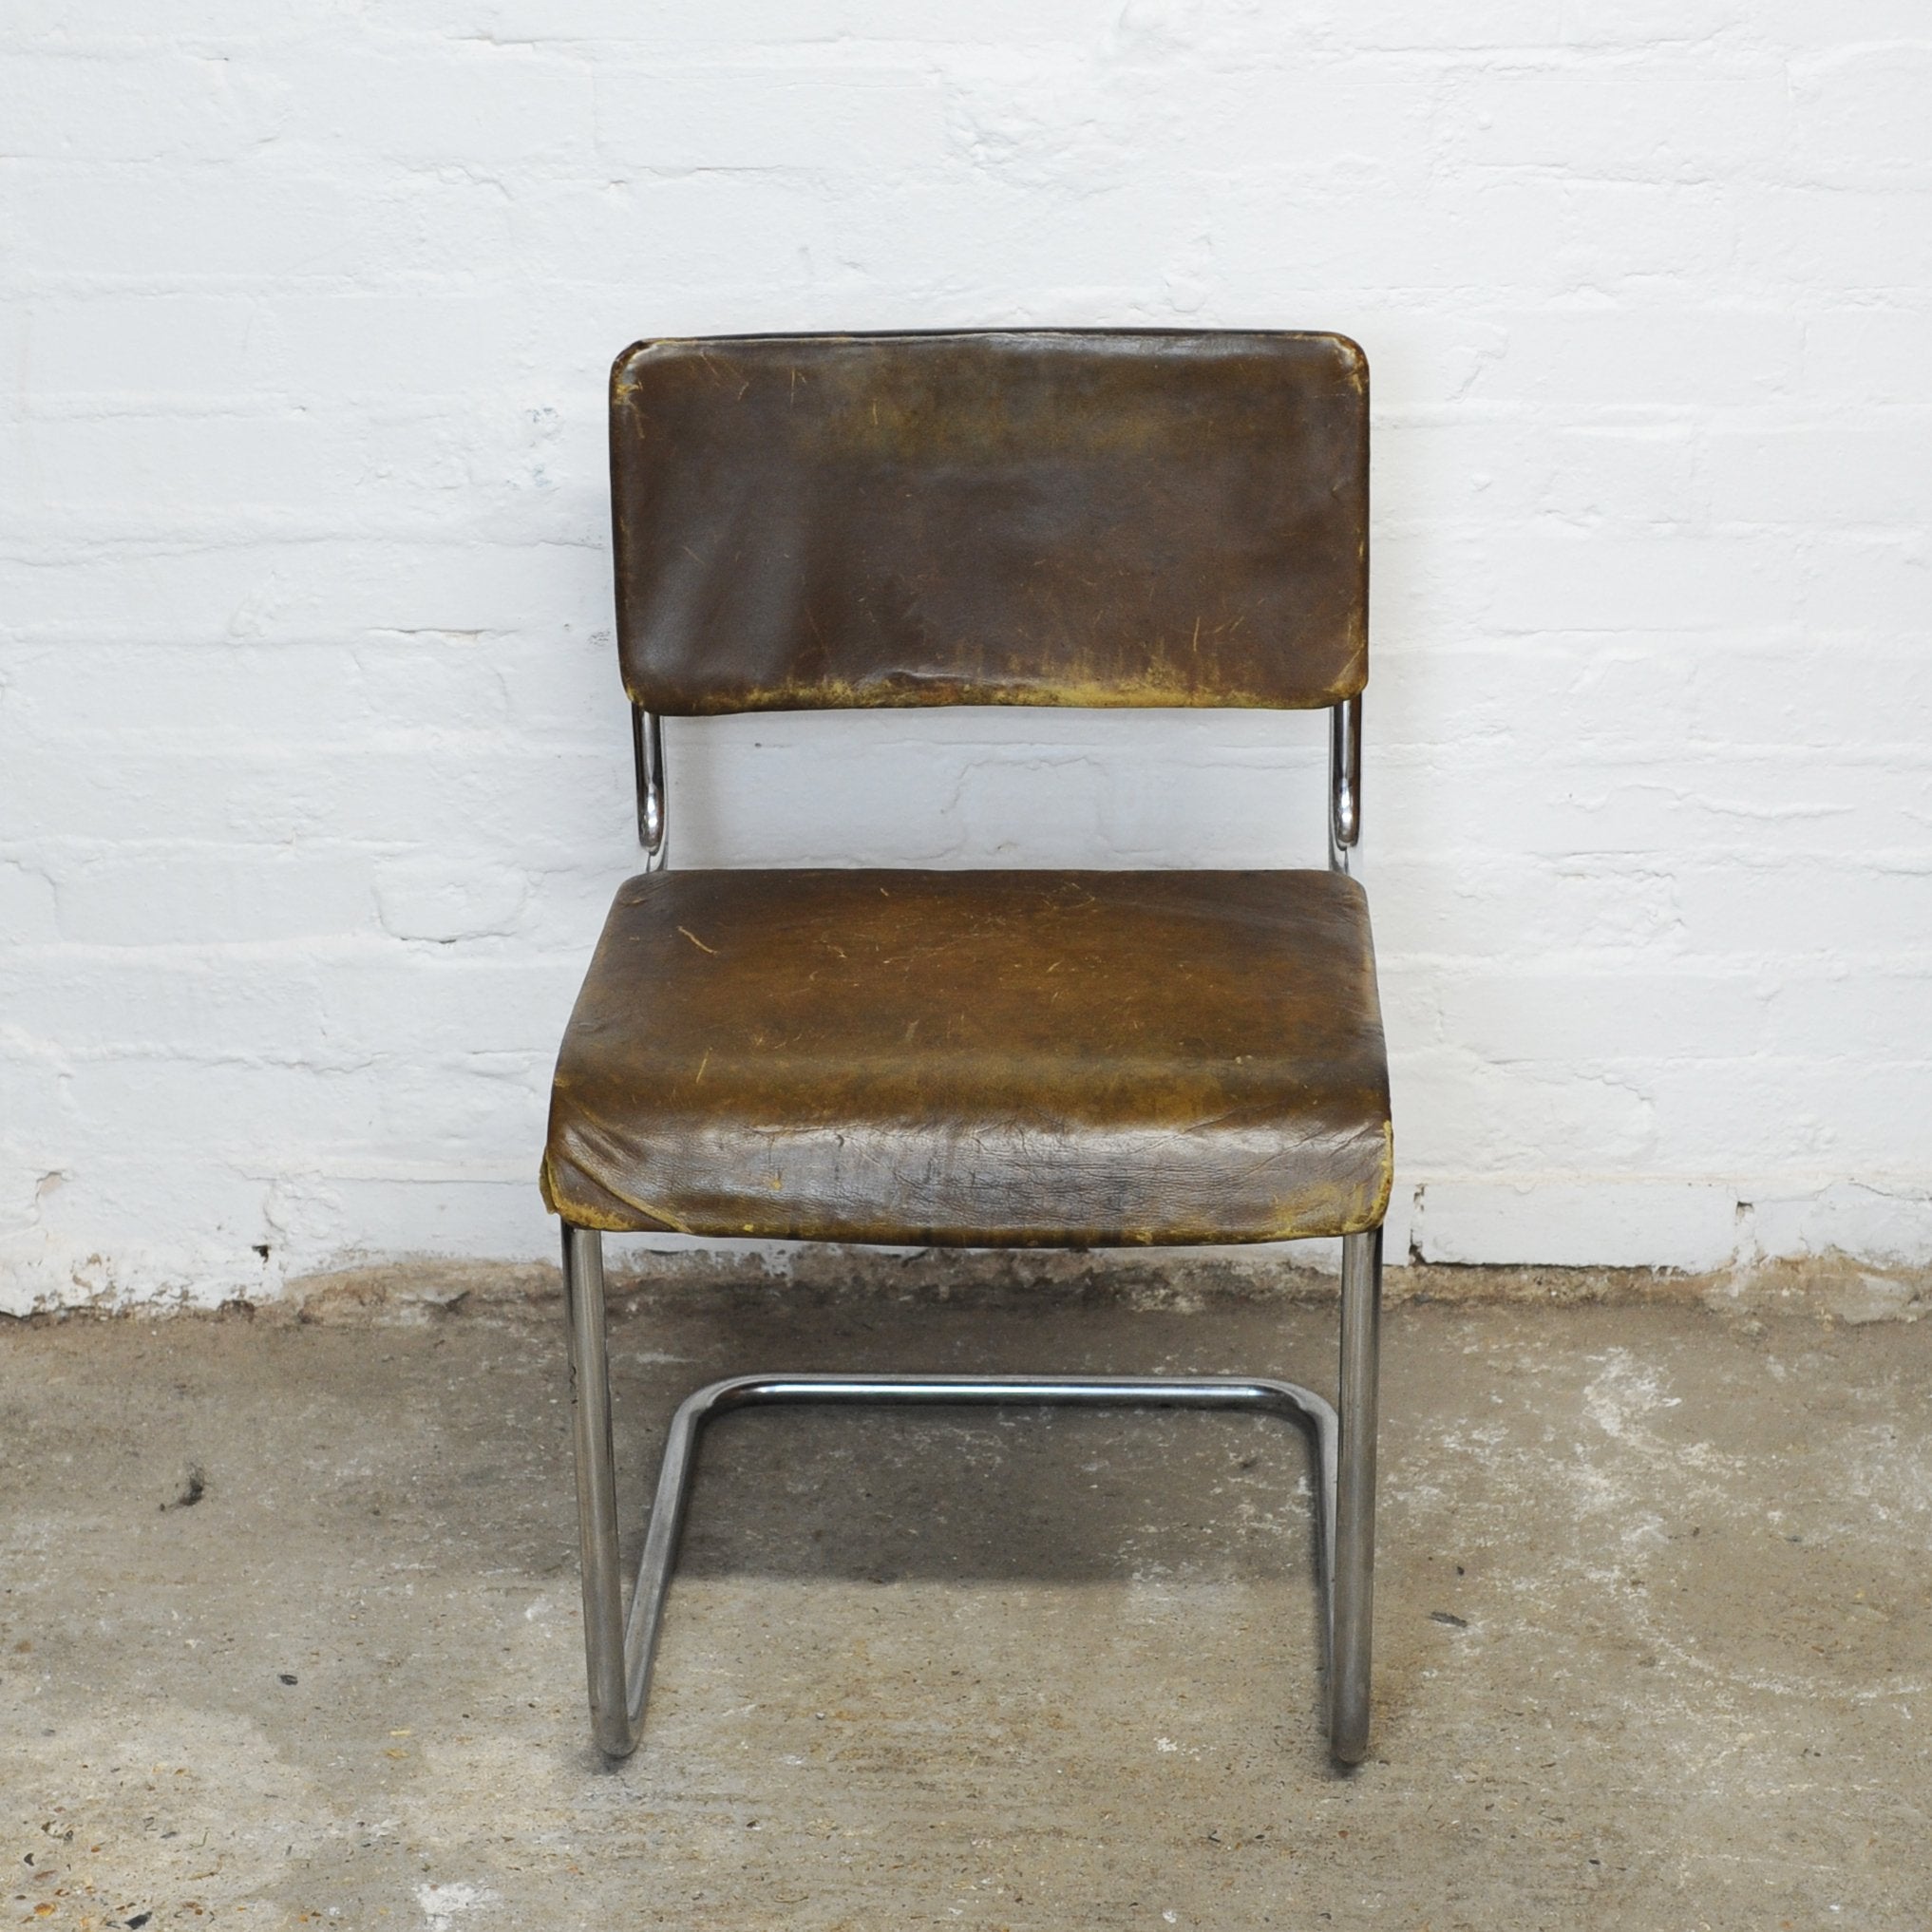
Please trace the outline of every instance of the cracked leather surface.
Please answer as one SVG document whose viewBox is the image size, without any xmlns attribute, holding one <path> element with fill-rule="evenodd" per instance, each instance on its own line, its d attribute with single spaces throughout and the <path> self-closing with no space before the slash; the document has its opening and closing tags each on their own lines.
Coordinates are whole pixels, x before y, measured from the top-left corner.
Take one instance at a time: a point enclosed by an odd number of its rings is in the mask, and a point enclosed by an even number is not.
<svg viewBox="0 0 1932 1932">
<path fill-rule="evenodd" d="M 922 704 L 1320 708 L 1361 690 L 1366 678 L 1367 372 L 1359 349 L 1335 334 L 1199 331 L 995 331 L 959 334 L 733 338 L 638 343 L 613 369 L 611 430 L 618 642 L 626 688 L 638 705 L 667 714 Z"/>
<path fill-rule="evenodd" d="M 1363 1231 L 1381 1222 L 1392 1178 L 1388 1085 L 1366 900 L 1356 882 L 1323 871 L 690 871 L 634 878 L 619 891 L 567 1032 L 557 1070 L 542 1184 L 551 1207 L 590 1228 L 920 1244 L 1089 1245 L 1246 1241 Z"/>
</svg>

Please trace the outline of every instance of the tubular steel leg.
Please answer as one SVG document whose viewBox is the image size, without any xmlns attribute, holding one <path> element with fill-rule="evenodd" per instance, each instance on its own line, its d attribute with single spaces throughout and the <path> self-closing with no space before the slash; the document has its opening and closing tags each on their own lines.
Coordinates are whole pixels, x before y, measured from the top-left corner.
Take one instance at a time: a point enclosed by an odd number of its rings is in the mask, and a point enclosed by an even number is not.
<svg viewBox="0 0 1932 1932">
<path fill-rule="evenodd" d="M 620 1756 L 634 1748 L 635 1739 L 628 1722 L 615 1475 L 606 1341 L 605 1290 L 600 1233 L 565 1224 L 562 1233 L 562 1269 L 570 1340 L 570 1384 L 579 1519 L 582 1591 L 590 1709 L 595 1740 L 605 1752 Z"/>
<path fill-rule="evenodd" d="M 594 1736 L 608 1757 L 628 1756 L 639 1740 L 668 1592 L 703 1426 L 715 1415 L 748 1407 L 827 1403 L 934 1407 L 1046 1404 L 1061 1406 L 1247 1410 L 1288 1416 L 1310 1430 L 1317 1452 L 1317 1560 L 1325 1602 L 1331 1673 L 1335 1661 L 1338 1428 L 1335 1409 L 1315 1392 L 1273 1378 L 1229 1377 L 741 1375 L 713 1383 L 686 1397 L 672 1415 L 630 1613 L 622 1614 L 618 1574 L 600 1239 L 596 1232 L 565 1227 L 564 1273 L 571 1338 L 573 1410 L 578 1468 L 588 1677 Z"/>
<path fill-rule="evenodd" d="M 1382 1232 L 1378 1230 L 1344 1238 L 1343 1254 L 1339 1387 L 1340 1463 L 1336 1499 L 1332 1640 L 1330 1660 L 1331 1744 L 1334 1756 L 1344 1765 L 1358 1764 L 1367 1752 L 1370 1722 Z"/>
</svg>

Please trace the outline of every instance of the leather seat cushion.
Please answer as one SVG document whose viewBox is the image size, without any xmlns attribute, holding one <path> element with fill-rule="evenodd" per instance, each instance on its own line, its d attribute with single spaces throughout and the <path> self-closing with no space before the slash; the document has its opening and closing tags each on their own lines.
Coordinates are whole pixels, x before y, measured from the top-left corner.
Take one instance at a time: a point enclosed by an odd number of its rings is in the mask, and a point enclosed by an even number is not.
<svg viewBox="0 0 1932 1932">
<path fill-rule="evenodd" d="M 1358 884 L 1324 871 L 683 871 L 639 876 L 619 890 L 560 1050 L 543 1173 L 545 1200 L 574 1223 L 609 1230 L 916 1244 L 1078 1246 L 1268 1241 L 1364 1231 L 1381 1222 L 1391 1187 L 1392 1142 L 1385 1056 L 1366 900 Z"/>
</svg>

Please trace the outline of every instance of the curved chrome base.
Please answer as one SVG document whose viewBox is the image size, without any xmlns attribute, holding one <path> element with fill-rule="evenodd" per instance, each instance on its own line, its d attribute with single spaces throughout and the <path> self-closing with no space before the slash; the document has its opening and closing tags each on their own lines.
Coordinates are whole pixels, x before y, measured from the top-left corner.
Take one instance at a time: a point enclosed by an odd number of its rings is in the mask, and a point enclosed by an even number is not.
<svg viewBox="0 0 1932 1932">
<path fill-rule="evenodd" d="M 1343 1402 L 1360 1405 L 1366 1379 L 1367 1432 L 1346 1430 L 1333 1404 L 1305 1387 L 1267 1377 L 753 1374 L 731 1377 L 701 1388 L 679 1404 L 670 1426 L 646 1541 L 628 1616 L 621 1611 L 600 1239 L 596 1232 L 565 1226 L 563 1240 L 582 1552 L 587 1665 L 594 1736 L 607 1756 L 626 1757 L 639 1743 L 670 1583 L 703 1427 L 712 1416 L 749 1407 L 830 1403 L 927 1407 L 1032 1404 L 1083 1407 L 1249 1410 L 1287 1416 L 1310 1429 L 1319 1463 L 1317 1544 L 1327 1623 L 1332 1749 L 1340 1762 L 1357 1763 L 1367 1748 L 1369 1588 L 1373 1561 L 1374 1323 L 1347 1317 L 1370 1286 L 1379 1295 L 1379 1235 L 1352 1238 L 1344 1268 Z"/>
</svg>

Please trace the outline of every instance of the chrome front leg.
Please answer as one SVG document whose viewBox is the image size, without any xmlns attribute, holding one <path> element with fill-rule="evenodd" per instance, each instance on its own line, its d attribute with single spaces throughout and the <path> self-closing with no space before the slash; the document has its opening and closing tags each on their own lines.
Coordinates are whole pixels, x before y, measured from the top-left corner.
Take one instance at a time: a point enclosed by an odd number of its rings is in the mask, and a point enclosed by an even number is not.
<svg viewBox="0 0 1932 1932">
<path fill-rule="evenodd" d="M 1358 1764 L 1367 1753 L 1370 1728 L 1382 1243 L 1382 1230 L 1344 1237 L 1342 1278 L 1339 1396 L 1339 1467 L 1336 1502 L 1333 1633 L 1330 1661 L 1331 1750 L 1337 1762 Z"/>
<path fill-rule="evenodd" d="M 565 1223 L 562 1232 L 562 1265 L 570 1347 L 570 1386 L 578 1507 L 583 1610 L 590 1707 L 595 1741 L 607 1755 L 623 1757 L 635 1750 L 639 1728 L 631 1719 L 627 1686 L 606 1329 L 605 1288 L 600 1233 Z"/>
</svg>

